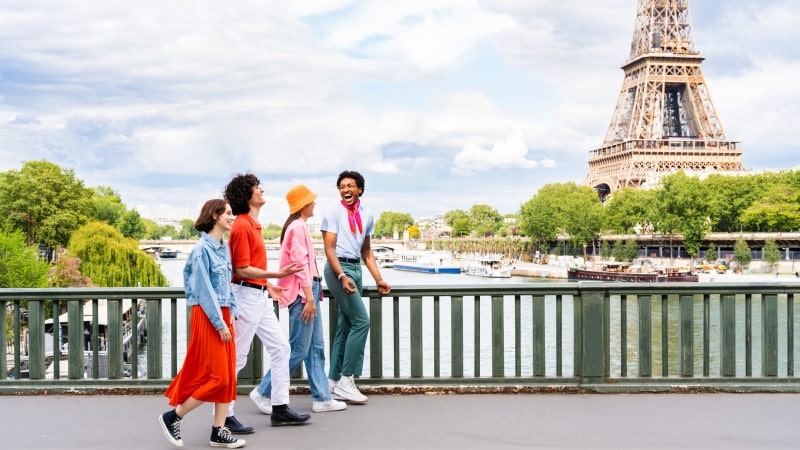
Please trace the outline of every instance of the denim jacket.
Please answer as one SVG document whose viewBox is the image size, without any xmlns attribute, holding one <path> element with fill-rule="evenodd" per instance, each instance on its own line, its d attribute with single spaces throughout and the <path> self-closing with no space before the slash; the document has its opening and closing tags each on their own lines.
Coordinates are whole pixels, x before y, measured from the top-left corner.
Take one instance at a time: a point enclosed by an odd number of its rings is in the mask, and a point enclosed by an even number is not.
<svg viewBox="0 0 800 450">
<path fill-rule="evenodd" d="M 187 305 L 191 306 L 199 304 L 215 328 L 219 330 L 226 326 L 223 320 L 220 307 L 229 307 L 232 316 L 237 318 L 237 309 L 230 282 L 232 278 L 232 267 L 229 250 L 227 244 L 218 242 L 209 236 L 206 232 L 202 232 L 200 239 L 190 253 L 183 271 L 184 286 L 186 294 Z"/>
</svg>

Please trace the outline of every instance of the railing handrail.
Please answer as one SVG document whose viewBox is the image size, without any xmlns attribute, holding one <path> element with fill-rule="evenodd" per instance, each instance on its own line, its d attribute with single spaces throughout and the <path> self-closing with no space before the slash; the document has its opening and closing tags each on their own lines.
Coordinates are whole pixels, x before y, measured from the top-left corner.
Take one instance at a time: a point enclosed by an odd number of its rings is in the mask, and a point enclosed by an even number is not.
<svg viewBox="0 0 800 450">
<path fill-rule="evenodd" d="M 780 389 L 800 392 L 800 380 L 794 376 L 795 316 L 794 300 L 800 291 L 800 281 L 765 281 L 760 282 L 642 283 L 564 282 L 431 286 L 423 285 L 395 286 L 387 297 L 368 286 L 362 292 L 371 316 L 368 376 L 361 381 L 367 386 L 395 385 L 448 386 L 466 384 L 496 386 L 521 385 L 562 389 L 631 390 L 660 390 L 678 385 L 725 390 Z M 0 289 L 0 339 L 8 349 L 6 318 L 11 310 L 4 307 L 29 301 L 31 379 L 8 379 L 5 368 L 9 364 L 20 374 L 21 337 L 19 309 L 14 307 L 11 317 L 13 335 L 11 361 L 4 351 L 0 357 L 0 392 L 39 389 L 45 386 L 89 390 L 110 386 L 134 389 L 166 386 L 178 368 L 176 355 L 186 349 L 178 347 L 178 300 L 185 297 L 183 287 L 160 288 L 90 288 Z M 67 309 L 69 324 L 82 323 L 84 300 L 108 300 L 108 377 L 98 376 L 98 335 L 97 306 L 87 338 L 75 326 L 64 336 L 52 336 L 54 348 L 65 337 L 72 342 L 83 342 L 93 350 L 68 351 L 69 371 L 54 379 L 44 379 L 45 361 L 44 317 Z M 147 323 L 147 376 L 139 378 L 135 366 L 129 379 L 122 375 L 122 300 L 141 299 L 148 305 L 144 318 L 135 310 L 131 320 Z M 239 374 L 240 385 L 248 387 L 257 382 L 264 370 L 261 345 L 254 345 L 248 365 Z M 331 337 L 336 328 L 335 301 L 324 291 L 329 307 L 328 326 Z M 696 353 L 692 339 L 700 329 L 702 350 Z M 161 360 L 164 353 L 170 356 L 171 369 L 164 373 Z M 714 320 L 723 330 L 718 338 L 709 334 Z M 383 303 L 389 299 L 393 305 L 384 321 Z M 744 333 L 735 332 L 737 320 L 746 320 Z M 634 327 L 638 345 L 628 344 L 628 336 Z M 60 303 L 46 314 L 44 305 L 47 300 Z M 488 317 L 480 312 L 483 302 L 490 303 Z M 400 305 L 407 302 L 409 313 L 401 317 Z M 677 363 L 668 360 L 677 348 L 680 353 Z M 474 367 L 468 367 L 464 355 L 471 353 Z M 677 337 L 668 335 L 667 328 L 677 326 Z M 710 367 L 719 359 L 719 377 Z M 736 354 L 745 354 L 744 371 L 737 369 L 743 364 Z M 384 339 L 384 328 L 390 329 L 389 344 Z M 138 357 L 136 345 L 126 357 Z M 481 330 L 490 329 L 488 345 Z M 84 356 L 92 366 L 84 373 Z M 464 314 L 472 307 L 472 323 Z M 162 343 L 162 327 L 170 333 Z M 717 357 L 712 342 L 722 347 Z M 661 340 L 661 359 L 655 356 Z M 752 346 L 754 339 L 761 342 L 761 348 Z M 471 324 L 472 336 L 464 336 Z M 661 364 L 661 375 L 653 368 Z M 762 371 L 754 377 L 753 367 Z M 736 346 L 745 341 L 744 351 Z M 545 339 L 554 347 L 546 349 Z M 441 312 L 449 307 L 450 316 Z M 634 367 L 638 374 L 627 373 Z"/>
</svg>

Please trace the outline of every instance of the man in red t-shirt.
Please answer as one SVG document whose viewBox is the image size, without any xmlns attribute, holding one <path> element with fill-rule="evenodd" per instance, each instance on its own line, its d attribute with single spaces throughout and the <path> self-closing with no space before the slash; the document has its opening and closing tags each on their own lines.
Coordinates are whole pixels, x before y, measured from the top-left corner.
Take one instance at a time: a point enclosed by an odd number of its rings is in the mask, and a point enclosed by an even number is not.
<svg viewBox="0 0 800 450">
<path fill-rule="evenodd" d="M 228 240 L 233 268 L 233 293 L 237 301 L 238 317 L 235 323 L 236 373 L 247 363 L 247 357 L 253 338 L 256 333 L 270 355 L 270 368 L 272 372 L 272 388 L 270 399 L 272 408 L 271 425 L 293 425 L 305 422 L 310 418 L 310 414 L 298 414 L 289 407 L 289 391 L 290 381 L 289 362 L 291 351 L 290 345 L 279 324 L 270 299 L 283 300 L 284 289 L 268 282 L 267 278 L 280 278 L 297 272 L 302 269 L 291 264 L 282 268 L 277 272 L 268 272 L 266 250 L 258 218 L 261 207 L 266 203 L 263 197 L 263 190 L 257 177 L 250 173 L 235 176 L 225 188 L 225 197 L 236 216 L 230 231 Z M 235 418 L 232 401 L 225 424 L 232 433 L 241 434 L 253 433 L 253 428 L 241 423 Z"/>
</svg>

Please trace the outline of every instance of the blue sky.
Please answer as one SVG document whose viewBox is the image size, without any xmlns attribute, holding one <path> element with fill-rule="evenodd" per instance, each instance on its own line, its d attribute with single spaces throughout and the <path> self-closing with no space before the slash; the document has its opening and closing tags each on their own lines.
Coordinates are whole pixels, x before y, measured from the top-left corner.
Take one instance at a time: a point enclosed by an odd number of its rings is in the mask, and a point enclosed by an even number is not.
<svg viewBox="0 0 800 450">
<path fill-rule="evenodd" d="M 634 0 L 485 0 L 365 1 L 333 0 L 212 2 L 204 0 L 163 2 L 0 0 L 0 170 L 19 169 L 24 160 L 46 159 L 73 170 L 89 186 L 108 185 L 120 192 L 125 203 L 146 217 L 193 218 L 206 198 L 217 197 L 232 175 L 250 170 L 261 177 L 268 199 L 261 221 L 282 223 L 288 211 L 283 194 L 293 185 L 302 182 L 318 193 L 318 210 L 336 203 L 335 176 L 344 169 L 359 170 L 366 178 L 364 204 L 375 212 L 406 212 L 417 218 L 488 203 L 504 214 L 516 212 L 543 184 L 584 180 L 590 150 L 602 144 L 624 76 L 620 67 L 628 57 L 636 10 Z M 800 16 L 794 0 L 737 1 L 695 0 L 690 2 L 696 47 L 707 58 L 703 65 L 706 82 L 728 138 L 741 141 L 746 168 L 755 170 L 799 168 L 800 86 L 795 80 L 800 70 Z"/>
</svg>

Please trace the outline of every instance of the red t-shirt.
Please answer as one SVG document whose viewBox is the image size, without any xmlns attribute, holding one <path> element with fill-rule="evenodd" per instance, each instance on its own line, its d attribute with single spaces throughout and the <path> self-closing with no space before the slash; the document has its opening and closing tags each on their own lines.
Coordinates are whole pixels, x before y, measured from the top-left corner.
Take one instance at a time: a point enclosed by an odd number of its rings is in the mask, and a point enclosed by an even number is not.
<svg viewBox="0 0 800 450">
<path fill-rule="evenodd" d="M 245 281 L 263 286 L 266 286 L 266 279 L 260 279 L 244 278 L 236 275 L 235 268 L 241 268 L 250 266 L 266 270 L 267 266 L 267 260 L 265 244 L 261 232 L 261 225 L 248 214 L 245 213 L 237 215 L 230 229 L 228 242 L 230 250 L 232 265 L 234 269 L 233 282 L 240 281 Z"/>
</svg>

